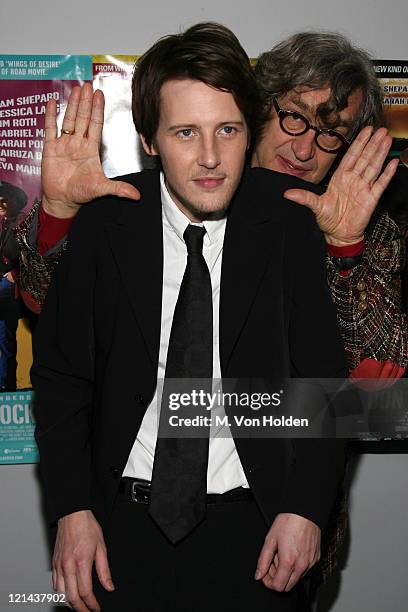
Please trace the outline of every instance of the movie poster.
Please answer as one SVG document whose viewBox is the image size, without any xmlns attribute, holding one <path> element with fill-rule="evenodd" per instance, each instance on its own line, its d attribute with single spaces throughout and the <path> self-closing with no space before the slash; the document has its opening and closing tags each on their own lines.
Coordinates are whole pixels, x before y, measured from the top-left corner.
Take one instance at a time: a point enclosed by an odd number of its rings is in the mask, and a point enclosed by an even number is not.
<svg viewBox="0 0 408 612">
<path fill-rule="evenodd" d="M 382 86 L 384 97 L 384 109 L 387 125 L 393 138 L 392 155 L 399 157 L 404 164 L 408 166 L 408 60 L 401 61 L 395 60 L 374 60 L 374 68 Z"/>
<path fill-rule="evenodd" d="M 100 89 L 105 94 L 105 114 L 101 153 L 102 165 L 106 176 L 111 177 L 140 171 L 145 165 L 144 154 L 134 127 L 131 108 L 131 82 L 134 64 L 138 56 L 120 55 L 98 55 L 93 57 L 93 77 L 94 89 Z"/>
<path fill-rule="evenodd" d="M 29 375 L 32 357 L 29 315 L 16 291 L 18 280 L 18 251 L 14 236 L 14 229 L 31 207 L 35 199 L 41 197 L 40 169 L 44 135 L 45 106 L 50 98 L 56 99 L 58 111 L 63 112 L 71 88 L 76 84 L 92 80 L 92 61 L 90 56 L 56 56 L 0 55 L 0 463 L 21 463 L 37 461 L 37 454 L 33 436 L 33 424 L 31 410 L 32 392 L 16 391 L 31 387 Z"/>
<path fill-rule="evenodd" d="M 34 424 L 32 414 L 32 392 L 23 390 L 31 387 L 29 375 L 32 359 L 30 324 L 20 300 L 16 299 L 17 264 L 4 245 L 10 243 L 14 228 L 41 194 L 40 170 L 44 135 L 45 106 L 51 97 L 57 101 L 58 125 L 61 126 L 68 96 L 73 86 L 90 81 L 105 94 L 105 121 L 101 151 L 102 164 L 106 175 L 110 177 L 137 171 L 149 165 L 140 146 L 133 124 L 131 108 L 131 80 L 136 56 L 114 55 L 80 56 L 30 56 L 2 55 L 0 59 L 0 261 L 6 258 L 7 264 L 0 277 L 0 463 L 26 463 L 37 461 L 37 452 L 33 438 Z"/>
<path fill-rule="evenodd" d="M 391 183 L 384 195 L 386 208 L 405 233 L 408 223 L 407 199 L 408 189 L 408 60 L 375 60 L 374 68 L 382 86 L 384 99 L 384 111 L 386 123 L 393 140 L 390 157 L 399 158 L 399 165 Z"/>
<path fill-rule="evenodd" d="M 88 81 L 105 93 L 105 121 L 101 150 L 102 165 L 106 175 L 112 177 L 138 171 L 153 164 L 144 153 L 134 129 L 131 108 L 131 81 L 136 55 L 57 56 L 0 55 L 0 262 L 3 266 L 0 275 L 0 460 L 3 464 L 36 461 L 35 445 L 32 438 L 33 424 L 31 407 L 32 393 L 22 391 L 30 387 L 29 370 L 32 361 L 30 328 L 15 292 L 18 271 L 11 237 L 15 226 L 32 205 L 35 199 L 41 197 L 40 170 L 44 133 L 45 104 L 51 97 L 57 101 L 59 127 L 61 125 L 67 99 L 73 86 Z M 391 154 L 401 159 L 399 173 L 408 160 L 408 61 L 376 60 L 373 65 L 383 87 L 386 117 L 394 141 Z"/>
<path fill-rule="evenodd" d="M 32 412 L 33 400 L 33 391 L 26 390 L 0 394 L 0 464 L 11 464 L 34 463 L 39 461 L 38 450 L 34 438 L 34 433 L 35 423 Z"/>
</svg>

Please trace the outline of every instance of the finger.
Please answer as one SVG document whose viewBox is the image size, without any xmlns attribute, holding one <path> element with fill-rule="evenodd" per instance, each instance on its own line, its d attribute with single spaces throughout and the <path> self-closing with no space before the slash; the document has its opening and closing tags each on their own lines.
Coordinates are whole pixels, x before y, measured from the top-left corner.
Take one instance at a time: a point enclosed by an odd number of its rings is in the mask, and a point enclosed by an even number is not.
<svg viewBox="0 0 408 612">
<path fill-rule="evenodd" d="M 74 132 L 75 128 L 75 121 L 78 108 L 79 104 L 79 100 L 81 92 L 80 86 L 75 86 L 72 90 L 68 99 L 67 105 L 64 116 L 62 126 L 62 131 L 65 130 L 72 132 Z M 62 133 L 61 136 L 65 136 Z"/>
<path fill-rule="evenodd" d="M 109 591 L 113 591 L 115 587 L 114 587 L 108 562 L 106 549 L 104 546 L 98 545 L 96 552 L 95 559 L 95 567 L 97 575 L 101 584 L 105 589 Z"/>
<path fill-rule="evenodd" d="M 77 573 L 77 583 L 79 596 L 89 609 L 96 612 L 100 612 L 100 607 L 97 601 L 93 592 L 92 585 L 92 563 L 87 563 L 82 565 Z"/>
<path fill-rule="evenodd" d="M 353 169 L 363 150 L 370 138 L 373 132 L 373 126 L 367 126 L 361 130 L 343 157 L 338 167 L 338 171 L 349 171 Z"/>
<path fill-rule="evenodd" d="M 284 197 L 292 201 L 297 203 L 308 207 L 316 214 L 320 208 L 320 200 L 318 195 L 312 192 L 306 190 L 298 189 L 291 189 L 284 192 Z"/>
<path fill-rule="evenodd" d="M 80 597 L 78 590 L 77 578 L 74 569 L 65 570 L 64 575 L 64 579 L 66 587 L 66 597 L 69 603 L 74 607 L 77 612 L 89 612 L 89 609 Z"/>
<path fill-rule="evenodd" d="M 104 125 L 104 108 L 105 104 L 104 95 L 101 90 L 96 90 L 93 95 L 92 108 L 90 121 L 88 129 L 88 137 L 94 140 L 99 144 L 101 142 L 103 125 Z"/>
<path fill-rule="evenodd" d="M 296 570 L 292 572 L 286 585 L 284 590 L 287 592 L 291 590 L 298 582 L 304 573 L 306 573 L 308 568 L 303 569 L 305 570 Z"/>
<path fill-rule="evenodd" d="M 85 83 L 81 89 L 78 107 L 75 120 L 75 124 L 74 131 L 76 135 L 84 136 L 88 131 L 91 116 L 93 101 L 93 91 L 91 83 Z"/>
<path fill-rule="evenodd" d="M 56 590 L 57 590 L 57 572 L 55 568 L 53 568 L 52 571 L 52 581 L 53 589 Z"/>
<path fill-rule="evenodd" d="M 56 574 L 55 585 L 54 589 L 59 593 L 66 593 L 66 588 L 65 583 L 61 569 L 59 572 L 57 569 Z"/>
<path fill-rule="evenodd" d="M 387 186 L 388 186 L 396 171 L 399 163 L 398 159 L 392 159 L 387 165 L 384 171 L 380 176 L 373 186 L 371 192 L 377 202 L 379 200 Z"/>
<path fill-rule="evenodd" d="M 279 561 L 278 553 L 276 553 L 274 557 L 273 561 L 269 568 L 268 573 L 263 577 L 262 581 L 264 585 L 265 586 L 270 589 L 273 589 L 273 580 L 277 572 Z"/>
<path fill-rule="evenodd" d="M 53 141 L 57 136 L 57 103 L 55 99 L 48 100 L 46 107 L 45 118 L 45 142 Z"/>
<path fill-rule="evenodd" d="M 99 197 L 107 195 L 114 195 L 118 197 L 126 198 L 136 200 L 140 200 L 140 192 L 134 187 L 128 183 L 120 181 L 115 181 L 107 179 L 98 181 L 98 184 L 95 186 L 96 190 L 96 196 L 94 197 Z"/>
<path fill-rule="evenodd" d="M 384 162 L 388 154 L 392 144 L 392 139 L 390 136 L 386 135 L 380 143 L 376 150 L 372 155 L 364 172 L 363 177 L 367 182 L 371 183 L 375 181 L 381 172 L 383 167 Z"/>
<path fill-rule="evenodd" d="M 387 131 L 385 128 L 381 128 L 375 132 L 363 150 L 356 162 L 353 171 L 353 172 L 361 177 L 366 170 L 368 165 L 375 163 L 375 158 L 379 155 L 381 155 L 381 146 L 385 138 L 387 138 Z"/>
<path fill-rule="evenodd" d="M 268 572 L 274 558 L 275 554 L 277 551 L 277 541 L 269 537 L 265 542 L 261 550 L 261 552 L 258 558 L 257 566 L 255 574 L 255 579 L 259 580 L 265 577 Z"/>
<path fill-rule="evenodd" d="M 280 559 L 277 569 L 270 583 L 272 588 L 280 592 L 284 591 L 287 585 L 294 570 L 294 565 L 288 561 L 284 561 Z"/>
</svg>

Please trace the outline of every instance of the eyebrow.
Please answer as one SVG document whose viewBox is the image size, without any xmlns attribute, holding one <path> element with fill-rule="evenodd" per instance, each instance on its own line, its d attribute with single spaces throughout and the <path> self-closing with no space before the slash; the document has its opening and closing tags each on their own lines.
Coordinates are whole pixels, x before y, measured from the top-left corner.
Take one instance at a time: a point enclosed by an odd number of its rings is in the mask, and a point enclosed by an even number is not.
<svg viewBox="0 0 408 612">
<path fill-rule="evenodd" d="M 316 109 L 313 109 L 299 97 L 291 95 L 286 99 L 296 105 L 304 111 L 310 114 L 314 114 Z M 341 120 L 339 116 L 337 116 L 337 120 L 331 124 L 337 127 L 342 127 L 351 128 L 354 124 L 355 121 L 353 119 L 347 120 Z"/>
<path fill-rule="evenodd" d="M 184 123 L 186 124 L 178 124 L 170 126 L 167 130 L 168 131 L 172 131 L 184 129 L 200 129 L 201 126 L 200 126 L 196 124 Z M 244 127 L 244 122 L 239 120 L 234 120 L 232 121 L 224 121 L 218 124 L 217 124 L 216 128 L 218 129 L 223 126 L 229 125 L 234 126 L 239 126 Z"/>
</svg>

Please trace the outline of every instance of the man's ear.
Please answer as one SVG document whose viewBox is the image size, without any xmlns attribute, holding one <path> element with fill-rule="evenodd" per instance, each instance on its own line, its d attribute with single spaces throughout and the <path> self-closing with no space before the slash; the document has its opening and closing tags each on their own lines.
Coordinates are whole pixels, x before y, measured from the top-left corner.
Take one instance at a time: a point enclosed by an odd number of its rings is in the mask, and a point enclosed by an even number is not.
<svg viewBox="0 0 408 612">
<path fill-rule="evenodd" d="M 141 141 L 143 146 L 143 148 L 146 154 L 150 156 L 155 156 L 159 155 L 159 153 L 155 146 L 153 142 L 149 145 L 147 143 L 145 138 L 143 134 L 140 134 Z"/>
</svg>

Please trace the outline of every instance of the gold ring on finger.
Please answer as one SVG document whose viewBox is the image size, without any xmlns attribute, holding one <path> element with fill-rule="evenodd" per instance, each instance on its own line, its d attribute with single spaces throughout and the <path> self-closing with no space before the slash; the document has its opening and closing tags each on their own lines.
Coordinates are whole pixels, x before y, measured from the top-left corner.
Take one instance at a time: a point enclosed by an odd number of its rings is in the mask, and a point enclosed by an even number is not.
<svg viewBox="0 0 408 612">
<path fill-rule="evenodd" d="M 61 135 L 64 134 L 69 135 L 73 135 L 74 133 L 74 131 L 66 130 L 67 129 L 62 129 L 61 131 Z"/>
</svg>

